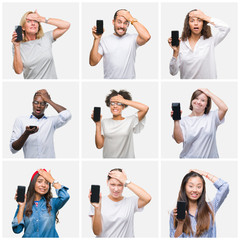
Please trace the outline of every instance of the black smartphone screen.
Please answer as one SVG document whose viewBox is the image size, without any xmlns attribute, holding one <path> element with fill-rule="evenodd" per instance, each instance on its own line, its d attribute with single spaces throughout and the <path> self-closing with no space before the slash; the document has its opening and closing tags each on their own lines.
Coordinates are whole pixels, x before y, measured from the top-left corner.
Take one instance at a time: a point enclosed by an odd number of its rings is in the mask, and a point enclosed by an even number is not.
<svg viewBox="0 0 240 240">
<path fill-rule="evenodd" d="M 97 34 L 103 34 L 103 20 L 97 20 L 96 22 L 97 30 Z"/>
<path fill-rule="evenodd" d="M 179 45 L 179 31 L 171 31 L 172 45 L 173 46 L 174 46 L 178 47 Z"/>
<path fill-rule="evenodd" d="M 95 122 L 99 122 L 100 120 L 101 108 L 99 107 L 94 107 L 94 114 L 93 119 Z"/>
<path fill-rule="evenodd" d="M 36 129 L 38 127 L 36 126 L 29 126 L 31 130 L 32 129 Z"/>
<path fill-rule="evenodd" d="M 18 186 L 17 191 L 17 202 L 24 202 L 25 196 L 25 186 Z"/>
<path fill-rule="evenodd" d="M 19 26 L 15 26 L 15 30 L 17 34 L 17 37 L 16 42 L 18 42 L 22 41 L 22 26 L 18 25 Z"/>
<path fill-rule="evenodd" d="M 183 220 L 184 218 L 185 220 L 186 203 L 185 201 L 184 201 L 178 201 L 177 204 L 177 219 Z"/>
<path fill-rule="evenodd" d="M 181 103 L 172 103 L 172 105 L 173 117 L 172 115 L 173 120 L 181 120 L 180 104 Z"/>
<path fill-rule="evenodd" d="M 99 203 L 100 186 L 101 185 L 91 185 L 91 197 L 90 202 L 93 203 Z"/>
</svg>

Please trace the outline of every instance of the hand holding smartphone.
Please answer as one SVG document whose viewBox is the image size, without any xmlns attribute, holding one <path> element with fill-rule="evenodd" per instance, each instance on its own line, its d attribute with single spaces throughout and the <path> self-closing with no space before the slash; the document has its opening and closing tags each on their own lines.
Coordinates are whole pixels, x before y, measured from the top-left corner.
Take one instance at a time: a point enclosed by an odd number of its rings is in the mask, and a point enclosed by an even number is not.
<svg viewBox="0 0 240 240">
<path fill-rule="evenodd" d="M 94 109 L 93 118 L 94 122 L 99 122 L 101 118 L 101 107 L 94 107 Z"/>
<path fill-rule="evenodd" d="M 180 103 L 172 103 L 172 105 L 173 117 L 172 115 L 173 120 L 181 120 L 181 114 Z"/>
<path fill-rule="evenodd" d="M 32 125 L 28 127 L 31 129 L 36 129 L 38 127 L 36 126 L 32 126 Z"/>
<path fill-rule="evenodd" d="M 97 28 L 96 33 L 99 35 L 103 34 L 103 20 L 97 20 L 96 22 L 96 26 Z"/>
<path fill-rule="evenodd" d="M 17 37 L 16 42 L 19 42 L 23 40 L 22 37 L 22 26 L 18 25 L 19 26 L 15 26 L 15 32 L 17 33 Z"/>
<path fill-rule="evenodd" d="M 25 186 L 18 186 L 17 189 L 17 197 L 16 201 L 18 202 L 22 202 L 23 203 L 25 199 Z"/>
<path fill-rule="evenodd" d="M 91 185 L 91 193 L 90 202 L 93 203 L 99 203 L 100 197 L 100 185 Z"/>
<path fill-rule="evenodd" d="M 178 47 L 179 45 L 179 31 L 171 31 L 172 44 L 171 42 L 172 46 L 174 46 Z"/>
<path fill-rule="evenodd" d="M 178 201 L 177 204 L 177 219 L 182 220 L 186 219 L 185 218 L 186 204 L 186 202 L 184 201 Z"/>
</svg>

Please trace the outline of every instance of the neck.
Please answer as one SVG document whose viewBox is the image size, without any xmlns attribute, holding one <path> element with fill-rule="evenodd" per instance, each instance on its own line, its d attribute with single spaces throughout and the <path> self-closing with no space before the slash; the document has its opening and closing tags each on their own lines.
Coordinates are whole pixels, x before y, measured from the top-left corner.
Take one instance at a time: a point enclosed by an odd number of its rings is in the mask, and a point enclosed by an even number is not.
<svg viewBox="0 0 240 240">
<path fill-rule="evenodd" d="M 36 118 L 41 119 L 44 115 L 45 114 L 37 115 L 34 113 L 31 114 L 34 115 Z"/>
<path fill-rule="evenodd" d="M 26 37 L 27 41 L 37 40 L 36 39 L 36 34 L 30 34 L 26 33 Z"/>
<path fill-rule="evenodd" d="M 191 33 L 191 35 L 189 39 L 189 40 L 193 40 L 192 41 L 196 42 L 200 39 L 201 35 L 202 34 L 197 34 Z"/>
<path fill-rule="evenodd" d="M 125 119 L 121 116 L 123 115 L 114 116 L 113 114 L 113 120 L 122 120 Z"/>
<path fill-rule="evenodd" d="M 122 200 L 123 198 L 123 196 L 122 196 L 118 198 L 114 198 L 109 194 L 108 196 L 110 200 L 115 201 L 113 202 L 118 202 Z"/>
<path fill-rule="evenodd" d="M 193 112 L 189 115 L 192 116 L 200 116 L 204 115 L 204 112 L 199 112 L 191 111 Z"/>
<path fill-rule="evenodd" d="M 40 201 L 40 200 L 42 196 L 40 194 L 36 193 L 35 192 L 35 197 L 34 201 Z"/>
</svg>

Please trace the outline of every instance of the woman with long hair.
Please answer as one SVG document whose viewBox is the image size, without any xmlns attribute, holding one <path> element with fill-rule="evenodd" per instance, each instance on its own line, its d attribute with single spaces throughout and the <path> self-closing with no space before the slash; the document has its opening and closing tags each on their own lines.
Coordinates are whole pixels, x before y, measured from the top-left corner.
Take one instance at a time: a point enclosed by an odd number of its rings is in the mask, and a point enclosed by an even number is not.
<svg viewBox="0 0 240 240">
<path fill-rule="evenodd" d="M 24 202 L 18 202 L 18 207 L 13 220 L 12 224 L 12 228 L 15 233 L 20 233 L 24 228 L 24 233 L 23 237 L 33 237 L 37 238 L 42 237 L 59 237 L 55 226 L 55 222 L 58 223 L 59 221 L 57 216 L 58 214 L 58 210 L 62 208 L 69 199 L 69 195 L 67 192 L 68 188 L 62 185 L 56 180 L 52 176 L 49 170 L 49 173 L 44 169 L 40 169 L 32 175 Z M 58 198 L 53 198 L 51 190 L 51 184 L 56 190 Z M 15 196 L 15 200 L 17 200 L 17 193 Z"/>
<path fill-rule="evenodd" d="M 143 207 L 147 205 L 151 200 L 151 196 L 143 189 L 128 179 L 126 174 L 121 168 L 116 168 L 111 170 L 108 174 L 107 179 L 107 184 L 109 188 L 109 196 L 103 196 L 100 194 L 100 199 L 99 203 L 91 203 L 89 215 L 92 219 L 92 229 L 94 233 L 97 237 L 114 238 L 120 237 L 123 238 L 130 238 L 134 237 L 134 216 L 135 212 L 143 211 Z M 136 195 L 129 197 L 124 197 L 122 194 L 125 186 Z M 91 195 L 91 190 L 89 194 L 89 200 Z"/>
<path fill-rule="evenodd" d="M 17 37 L 17 33 L 14 31 L 12 36 L 13 50 L 13 66 L 14 70 L 17 74 L 21 74 L 23 72 L 24 79 L 56 79 L 57 77 L 54 61 L 52 53 L 52 43 L 56 41 L 60 37 L 69 29 L 70 23 L 60 19 L 51 18 L 43 17 L 35 10 L 34 12 L 30 11 L 26 12 L 23 16 L 20 22 L 22 28 L 23 34 L 23 40 L 19 42 L 16 41 Z M 42 28 L 41 23 L 49 24 L 57 27 L 54 30 L 44 33 Z"/>
<path fill-rule="evenodd" d="M 185 19 L 184 24 L 179 46 L 172 46 L 172 40 L 170 37 L 168 40 L 169 45 L 173 50 L 173 56 L 170 62 L 170 71 L 171 75 L 176 75 L 180 69 L 180 79 L 213 79 L 217 78 L 216 66 L 215 59 L 215 47 L 226 37 L 230 30 L 229 26 L 221 20 L 207 16 L 200 10 L 194 9 L 187 14 Z M 212 37 L 211 28 L 209 24 L 215 28 L 217 32 Z"/>
<path fill-rule="evenodd" d="M 94 123 L 96 123 L 95 143 L 97 148 L 99 149 L 103 148 L 103 158 L 135 158 L 133 140 L 133 133 L 139 133 L 144 127 L 145 119 L 145 115 L 147 114 L 149 107 L 142 103 L 137 102 L 133 101 L 131 95 L 128 91 L 123 90 L 117 91 L 112 89 L 111 92 L 106 98 L 105 102 L 108 108 L 109 107 L 112 114 L 112 118 L 104 119 Z M 129 106 L 135 108 L 139 111 L 134 114 L 126 117 L 122 117 L 122 111 Z M 93 114 L 91 115 L 92 119 L 93 119 Z"/>
<path fill-rule="evenodd" d="M 180 120 L 174 120 L 174 124 L 173 137 L 178 144 L 183 142 L 183 149 L 180 155 L 180 158 L 219 158 L 216 141 L 216 135 L 217 127 L 224 122 L 226 111 L 227 113 L 228 107 L 221 99 L 205 88 L 201 88 L 193 92 L 190 102 L 190 107 L 188 108 L 192 111 L 190 115 L 184 117 Z M 211 100 L 217 105 L 218 109 L 214 111 L 210 111 L 211 107 Z M 173 110 L 170 114 L 173 115 Z"/>
<path fill-rule="evenodd" d="M 211 238 L 216 237 L 216 230 L 215 217 L 216 213 L 229 193 L 229 187 L 228 183 L 219 178 L 218 178 L 211 174 L 200 170 L 194 169 L 184 176 L 181 185 L 178 197 L 178 201 L 182 201 L 186 202 L 186 211 L 185 218 L 181 220 L 177 218 L 177 207 L 172 211 L 170 217 L 170 237 L 200 237 Z M 205 177 L 213 183 L 217 190 L 215 197 L 211 202 L 206 202 L 206 190 L 205 181 L 203 177 Z"/>
</svg>

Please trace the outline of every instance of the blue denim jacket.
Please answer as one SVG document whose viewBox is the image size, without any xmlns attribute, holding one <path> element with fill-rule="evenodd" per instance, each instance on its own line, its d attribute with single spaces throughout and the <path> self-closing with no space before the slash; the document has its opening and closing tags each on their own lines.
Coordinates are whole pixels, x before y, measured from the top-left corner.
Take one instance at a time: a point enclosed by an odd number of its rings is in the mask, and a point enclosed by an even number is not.
<svg viewBox="0 0 240 240">
<path fill-rule="evenodd" d="M 19 205 L 16 211 L 14 218 L 12 222 L 12 228 L 15 233 L 21 233 L 24 228 L 24 233 L 23 237 L 30 237 L 34 238 L 45 237 L 53 237 L 51 238 L 59 237 L 55 225 L 56 215 L 57 211 L 63 207 L 70 197 L 67 191 L 69 189 L 63 185 L 60 189 L 56 189 L 57 198 L 53 198 L 49 201 L 52 208 L 49 215 L 46 205 L 46 200 L 43 196 L 40 200 L 38 204 L 38 208 L 35 204 L 32 207 L 32 215 L 28 218 L 24 213 L 22 221 L 19 224 L 17 218 L 19 207 Z"/>
<path fill-rule="evenodd" d="M 221 179 L 218 179 L 213 185 L 217 188 L 217 192 L 214 199 L 210 202 L 208 203 L 210 207 L 214 212 L 214 216 L 218 210 L 223 202 L 227 196 L 229 192 L 229 184 Z M 197 220 L 196 218 L 197 214 L 197 210 L 195 216 L 191 215 L 188 211 L 189 218 L 190 216 L 191 225 L 194 235 L 188 235 L 184 233 L 183 233 L 178 237 L 181 238 L 193 238 L 196 232 Z M 216 236 L 216 223 L 212 224 L 212 217 L 211 219 L 209 229 L 200 236 L 202 238 L 215 238 Z M 174 235 L 176 230 L 174 227 L 174 221 L 173 212 L 171 212 L 170 219 L 170 237 L 174 238 Z"/>
</svg>

